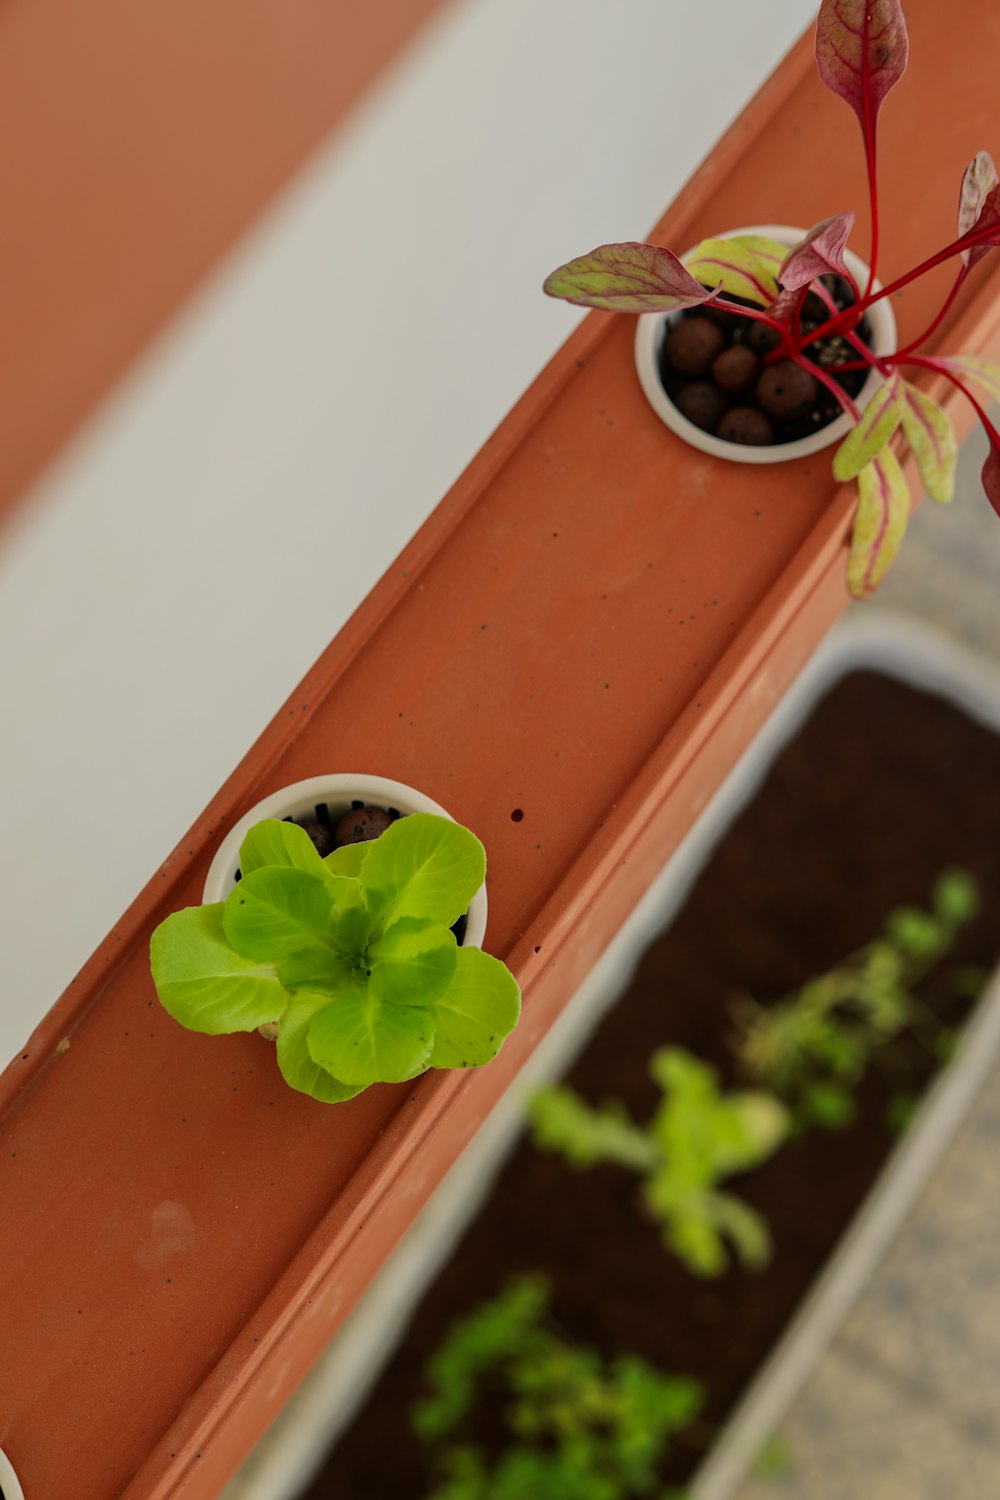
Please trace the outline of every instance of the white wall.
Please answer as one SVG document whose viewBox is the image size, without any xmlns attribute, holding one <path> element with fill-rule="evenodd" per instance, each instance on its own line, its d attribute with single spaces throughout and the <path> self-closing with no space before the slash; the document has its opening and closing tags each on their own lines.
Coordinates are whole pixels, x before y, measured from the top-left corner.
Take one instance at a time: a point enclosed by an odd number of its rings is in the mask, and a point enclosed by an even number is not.
<svg viewBox="0 0 1000 1500">
<path fill-rule="evenodd" d="M 540 281 L 554 265 L 605 240 L 642 236 L 811 18 L 813 0 L 723 1 L 722 6 L 650 0 L 461 0 L 436 23 L 369 96 L 334 142 L 316 157 L 112 397 L 34 493 L 0 550 L 0 698 L 4 706 L 0 827 L 3 863 L 0 939 L 8 990 L 0 1013 L 0 1065 L 11 1056 L 262 729 L 280 703 L 576 322 L 574 312 L 541 296 Z M 386 408 L 396 424 L 391 444 L 383 438 Z"/>
</svg>

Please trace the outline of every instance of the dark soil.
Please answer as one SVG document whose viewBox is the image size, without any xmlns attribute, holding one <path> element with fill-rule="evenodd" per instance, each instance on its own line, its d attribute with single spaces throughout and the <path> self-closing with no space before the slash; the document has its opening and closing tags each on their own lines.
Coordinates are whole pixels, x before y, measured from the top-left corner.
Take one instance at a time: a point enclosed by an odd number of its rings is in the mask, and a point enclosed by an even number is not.
<svg viewBox="0 0 1000 1500">
<path fill-rule="evenodd" d="M 936 875 L 951 865 L 969 870 L 979 882 L 983 910 L 920 993 L 951 1024 L 965 1012 L 943 981 L 954 964 L 993 965 L 1000 943 L 1000 739 L 941 702 L 873 674 L 857 673 L 837 686 L 775 765 L 763 789 L 722 842 L 670 930 L 648 947 L 626 996 L 613 1008 L 568 1077 L 592 1101 L 618 1096 L 640 1120 L 649 1117 L 657 1098 L 646 1072 L 648 1056 L 664 1043 L 685 1047 L 713 1062 L 732 1080 L 727 1002 L 738 991 L 776 1000 L 875 936 L 889 911 L 900 904 L 925 904 Z M 607 1354 L 633 1350 L 663 1370 L 697 1376 L 706 1388 L 706 1423 L 720 1424 L 770 1351 L 877 1176 L 894 1139 L 883 1122 L 892 1095 L 926 1085 L 934 1066 L 922 1052 L 904 1050 L 895 1072 L 875 1071 L 862 1086 L 858 1121 L 844 1132 L 815 1132 L 783 1148 L 767 1167 L 734 1184 L 769 1220 L 777 1250 L 762 1274 L 732 1270 L 714 1282 L 696 1280 L 662 1249 L 657 1230 L 639 1211 L 634 1177 L 612 1167 L 581 1174 L 524 1143 L 509 1160 L 488 1203 L 420 1305 L 408 1335 L 358 1418 L 308 1492 L 309 1500 L 380 1500 L 428 1493 L 428 1476 L 405 1415 L 421 1388 L 421 1370 L 451 1322 L 494 1294 L 513 1273 L 539 1270 L 552 1278 L 556 1319 L 568 1335 Z M 679 1446 L 663 1479 L 682 1483 L 702 1457 L 697 1444 Z"/>
<path fill-rule="evenodd" d="M 712 308 L 694 307 L 683 312 L 674 327 L 682 330 L 680 355 L 672 361 L 670 337 L 664 339 L 658 369 L 666 393 L 689 422 L 735 445 L 779 445 L 808 437 L 837 419 L 843 411 L 835 396 L 799 367 L 783 360 L 780 365 L 766 363 L 766 355 L 780 339 L 768 325 Z M 828 369 L 849 397 L 857 396 L 867 376 L 867 369 L 836 374 L 835 365 L 856 359 L 858 354 L 842 337 L 819 339 L 805 351 L 811 361 Z M 832 315 L 817 296 L 811 292 L 804 305 L 801 325 L 803 333 L 811 333 Z M 836 276 L 821 277 L 839 312 L 852 304 L 855 298 L 847 282 Z M 856 329 L 857 337 L 871 346 L 870 322 L 865 316 Z M 747 361 L 746 385 L 727 378 L 727 371 L 740 368 Z M 798 399 L 800 382 L 805 382 L 805 410 Z M 708 335 L 702 352 L 694 329 Z M 725 298 L 737 307 L 742 299 Z"/>
</svg>

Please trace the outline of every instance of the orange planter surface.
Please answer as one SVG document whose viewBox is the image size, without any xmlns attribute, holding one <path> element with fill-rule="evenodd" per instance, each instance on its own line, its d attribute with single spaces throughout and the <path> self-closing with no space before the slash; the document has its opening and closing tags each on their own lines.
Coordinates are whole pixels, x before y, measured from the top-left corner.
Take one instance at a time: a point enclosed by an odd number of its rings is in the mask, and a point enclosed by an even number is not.
<svg viewBox="0 0 1000 1500">
<path fill-rule="evenodd" d="M 0 519 L 151 336 L 156 332 L 442 0 L 382 0 L 370 6 L 339 0 L 141 0 L 21 0 L 0 14 L 0 182 L 6 207 L 0 317 L 5 338 L 0 383 L 4 441 L 0 448 Z"/>
<path fill-rule="evenodd" d="M 852 493 L 833 484 L 827 455 L 771 469 L 717 463 L 682 446 L 649 411 L 633 374 L 631 321 L 593 314 L 553 361 L 292 697 L 217 798 L 74 983 L 0 1082 L 0 1326 L 4 1327 L 0 1439 L 22 1476 L 28 1500 L 212 1497 L 280 1407 L 846 602 L 843 575 Z M 420 785 L 482 836 L 490 858 L 490 949 L 511 963 L 524 989 L 525 1017 L 498 1062 L 475 1074 L 429 1075 L 411 1087 L 377 1087 L 346 1107 L 323 1107 L 282 1087 L 268 1046 L 254 1035 L 212 1040 L 182 1032 L 159 1011 L 147 969 L 148 934 L 169 910 L 196 901 L 218 834 L 261 794 L 309 774 L 355 767 Z M 850 111 L 816 82 L 808 40 L 780 67 L 657 228 L 656 238 L 676 246 L 745 222 L 807 223 L 865 201 L 860 148 Z M 960 34 L 937 0 L 909 0 L 913 64 L 880 125 L 885 209 L 883 276 L 895 274 L 950 237 L 958 182 L 993 116 L 1000 13 L 983 0 Z M 988 350 L 1000 340 L 1000 272 L 978 270 L 939 338 L 943 347 Z M 903 338 L 929 322 L 936 289 L 922 283 L 895 303 Z"/>
</svg>

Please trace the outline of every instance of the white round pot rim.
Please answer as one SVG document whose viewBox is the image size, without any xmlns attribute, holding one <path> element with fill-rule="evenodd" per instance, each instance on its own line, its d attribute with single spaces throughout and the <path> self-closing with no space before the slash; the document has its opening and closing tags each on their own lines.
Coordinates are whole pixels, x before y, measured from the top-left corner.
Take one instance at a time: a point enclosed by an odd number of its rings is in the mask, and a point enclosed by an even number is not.
<svg viewBox="0 0 1000 1500">
<path fill-rule="evenodd" d="M 203 905 L 225 900 L 235 884 L 235 875 L 239 865 L 239 850 L 245 836 L 255 824 L 267 818 L 279 819 L 311 815 L 318 804 L 331 803 L 347 808 L 355 800 L 397 810 L 404 815 L 419 812 L 431 813 L 455 821 L 450 813 L 426 794 L 393 779 L 361 773 L 340 772 L 311 777 L 291 784 L 268 795 L 246 812 L 226 835 L 215 854 L 207 875 L 202 898 Z M 473 897 L 468 910 L 463 947 L 481 947 L 485 935 L 487 916 L 487 899 L 485 882 Z"/>
<path fill-rule="evenodd" d="M 791 461 L 813 454 L 844 439 L 852 427 L 852 421 L 845 413 L 810 436 L 787 443 L 762 446 L 739 445 L 716 437 L 688 421 L 669 398 L 659 375 L 659 354 L 667 326 L 677 320 L 681 313 L 651 313 L 638 316 L 635 344 L 636 366 L 642 388 L 654 411 L 668 427 L 692 446 L 708 454 L 732 462 L 759 464 Z M 892 353 L 897 346 L 895 317 L 887 297 L 865 310 L 871 324 L 873 353 L 880 356 Z M 764 224 L 726 230 L 717 237 L 726 238 L 750 234 L 765 235 L 793 247 L 808 231 L 787 225 Z M 881 384 L 881 377 L 872 369 L 854 402 L 862 410 Z M 849 249 L 844 254 L 848 266 L 858 283 L 866 282 L 870 267 Z M 690 247 L 680 258 L 685 261 L 695 247 Z M 882 288 L 876 279 L 874 289 Z"/>
<path fill-rule="evenodd" d="M 24 1493 L 11 1464 L 0 1448 L 0 1489 L 5 1500 L 25 1500 Z"/>
</svg>

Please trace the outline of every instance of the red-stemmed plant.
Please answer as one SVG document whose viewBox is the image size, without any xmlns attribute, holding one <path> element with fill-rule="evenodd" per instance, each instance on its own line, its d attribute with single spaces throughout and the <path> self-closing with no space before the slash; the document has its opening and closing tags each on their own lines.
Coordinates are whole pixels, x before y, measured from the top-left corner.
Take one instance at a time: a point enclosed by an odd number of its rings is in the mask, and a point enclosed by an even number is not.
<svg viewBox="0 0 1000 1500">
<path fill-rule="evenodd" d="M 909 516 L 910 496 L 891 441 L 899 428 L 910 445 L 928 494 L 939 503 L 952 499 L 957 448 L 952 425 L 944 409 L 900 373 L 906 366 L 933 370 L 955 385 L 974 406 L 991 444 L 981 477 L 987 498 L 1000 516 L 1000 436 L 969 387 L 970 382 L 1000 400 L 1000 365 L 975 355 L 929 356 L 919 352 L 945 317 L 966 277 L 990 249 L 1000 244 L 1000 186 L 990 154 L 980 151 L 967 166 L 960 186 L 957 238 L 891 284 L 875 290 L 879 240 L 879 214 L 876 163 L 876 127 L 881 104 L 905 71 L 909 47 L 900 0 L 822 0 L 816 31 L 816 59 L 821 80 L 856 110 L 866 151 L 872 233 L 867 285 L 858 287 L 843 256 L 856 215 L 843 212 L 814 226 L 792 250 L 755 235 L 703 241 L 682 263 L 668 248 L 635 242 L 608 244 L 560 267 L 544 282 L 547 294 L 584 306 L 631 313 L 670 312 L 701 306 L 721 309 L 771 326 L 775 343 L 766 360 L 794 360 L 831 392 L 855 424 L 835 455 L 833 469 L 838 481 L 857 479 L 859 496 L 848 568 L 848 587 L 857 598 L 871 594 L 878 585 L 898 550 Z M 921 334 L 894 353 L 876 356 L 856 333 L 868 308 L 950 258 L 959 260 L 956 278 L 937 316 Z M 834 376 L 871 366 L 882 379 L 864 410 L 860 412 Z M 817 342 L 838 337 L 851 357 L 820 364 L 811 355 Z M 838 311 L 820 277 L 832 274 L 847 282 L 854 301 Z M 803 326 L 802 308 L 810 292 L 821 296 L 830 316 Z"/>
</svg>

